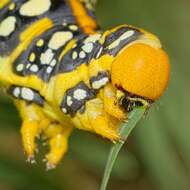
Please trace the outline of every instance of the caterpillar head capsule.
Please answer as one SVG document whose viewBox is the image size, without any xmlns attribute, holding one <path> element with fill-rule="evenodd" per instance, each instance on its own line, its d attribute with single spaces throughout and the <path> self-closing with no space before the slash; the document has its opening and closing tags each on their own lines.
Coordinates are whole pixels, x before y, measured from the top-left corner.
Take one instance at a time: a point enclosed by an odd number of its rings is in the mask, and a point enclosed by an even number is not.
<svg viewBox="0 0 190 190">
<path fill-rule="evenodd" d="M 167 54 L 158 46 L 157 47 L 147 43 L 139 42 L 140 43 L 135 43 L 125 48 L 122 52 L 118 54 L 114 61 L 112 65 L 111 74 L 113 84 L 116 88 L 121 89 L 131 95 L 152 101 L 154 101 L 160 98 L 167 86 L 169 79 L 170 68 L 169 61 Z"/>
</svg>

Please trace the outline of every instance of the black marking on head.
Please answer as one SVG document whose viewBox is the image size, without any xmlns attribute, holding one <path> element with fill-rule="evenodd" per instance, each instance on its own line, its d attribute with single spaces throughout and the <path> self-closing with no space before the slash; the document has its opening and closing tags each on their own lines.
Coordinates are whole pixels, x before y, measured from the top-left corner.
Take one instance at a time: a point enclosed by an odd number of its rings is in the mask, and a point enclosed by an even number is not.
<svg viewBox="0 0 190 190">
<path fill-rule="evenodd" d="M 95 98 L 95 94 L 94 90 L 90 89 L 84 82 L 81 82 L 74 87 L 67 90 L 64 96 L 63 100 L 61 104 L 61 110 L 66 114 L 71 114 L 69 115 L 73 116 L 77 113 L 76 112 L 80 110 L 84 112 L 84 108 L 86 101 L 90 100 L 94 98 Z"/>
<path fill-rule="evenodd" d="M 39 92 L 30 88 L 18 86 L 12 86 L 7 90 L 8 94 L 9 94 L 14 98 L 18 99 L 23 100 L 29 103 L 34 103 L 40 106 L 43 106 L 44 104 L 44 99 L 39 93 Z"/>
<path fill-rule="evenodd" d="M 131 101 L 130 99 L 124 98 L 123 98 L 121 102 L 121 105 L 124 110 L 128 112 L 131 112 L 134 108 L 138 107 L 143 106 L 143 103 L 139 101 Z"/>
<path fill-rule="evenodd" d="M 107 83 L 109 83 L 111 79 L 110 74 L 108 71 L 101 71 L 103 72 L 99 72 L 97 76 L 91 77 L 90 82 L 91 87 L 95 90 L 97 91 L 104 87 Z"/>
</svg>

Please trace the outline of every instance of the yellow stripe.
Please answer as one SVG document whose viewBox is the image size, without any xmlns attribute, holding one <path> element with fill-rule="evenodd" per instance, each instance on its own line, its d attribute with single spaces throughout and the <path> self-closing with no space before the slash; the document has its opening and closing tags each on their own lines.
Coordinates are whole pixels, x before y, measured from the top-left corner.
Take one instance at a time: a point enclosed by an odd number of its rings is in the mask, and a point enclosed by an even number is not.
<svg viewBox="0 0 190 190">
<path fill-rule="evenodd" d="M 59 57 L 59 61 L 61 61 L 61 60 L 67 52 L 71 50 L 73 46 L 76 42 L 76 40 L 71 40 L 68 45 L 64 48 Z"/>
<path fill-rule="evenodd" d="M 93 18 L 89 16 L 85 8 L 82 3 L 77 0 L 69 0 L 70 5 L 74 15 L 75 16 L 77 21 L 79 25 L 83 30 L 84 32 L 88 34 L 92 34 L 95 33 L 95 30 L 97 26 L 96 22 Z"/>
<path fill-rule="evenodd" d="M 34 23 L 20 35 L 20 43 L 19 45 L 10 56 L 10 62 L 13 63 L 18 56 L 27 48 L 34 38 L 40 35 L 45 31 L 53 26 L 53 24 L 51 20 L 47 18 L 44 18 Z"/>
<path fill-rule="evenodd" d="M 4 7 L 4 6 L 10 2 L 10 0 L 0 0 L 0 9 Z"/>
<path fill-rule="evenodd" d="M 52 21 L 48 18 L 44 18 L 32 24 L 20 35 L 20 43 L 10 56 L 2 59 L 0 56 L 0 60 L 1 64 L 0 69 L 0 81 L 6 84 L 10 84 L 21 85 L 33 88 L 37 90 L 38 89 L 42 89 L 43 86 L 44 88 L 46 84 L 39 78 L 35 75 L 33 75 L 25 77 L 19 76 L 12 71 L 13 65 L 12 65 L 18 56 L 24 51 L 25 51 L 35 37 L 39 36 L 41 34 L 46 30 L 52 27 L 53 25 Z"/>
<path fill-rule="evenodd" d="M 50 100 L 56 103 L 54 104 L 60 105 L 63 97 L 63 95 L 68 89 L 73 87 L 77 85 L 79 82 L 84 81 L 87 85 L 89 81 L 88 71 L 88 67 L 86 64 L 82 64 L 74 70 L 70 72 L 66 73 L 60 73 L 55 76 L 52 78 L 54 81 L 54 88 L 51 88 L 50 91 L 53 91 L 49 93 L 52 94 L 53 94 L 51 98 L 54 98 Z"/>
</svg>

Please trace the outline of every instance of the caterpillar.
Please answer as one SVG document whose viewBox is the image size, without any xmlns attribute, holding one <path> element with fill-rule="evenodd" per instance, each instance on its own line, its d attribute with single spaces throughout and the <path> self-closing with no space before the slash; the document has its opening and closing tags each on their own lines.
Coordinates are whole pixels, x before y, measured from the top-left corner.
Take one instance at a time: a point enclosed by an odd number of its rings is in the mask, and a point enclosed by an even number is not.
<svg viewBox="0 0 190 190">
<path fill-rule="evenodd" d="M 48 169 L 55 168 L 66 152 L 68 148 L 68 139 L 74 128 L 76 128 L 95 133 L 114 142 L 121 139 L 118 132 L 120 123 L 127 120 L 127 114 L 137 106 L 146 105 L 148 106 L 160 98 L 166 88 L 169 78 L 170 69 L 168 56 L 162 48 L 160 41 L 156 36 L 142 29 L 125 24 L 113 28 L 106 31 L 101 31 L 96 21 L 94 14 L 95 1 L 90 0 L 2 0 L 0 2 L 0 80 L 1 86 L 13 100 L 19 112 L 22 119 L 21 131 L 23 146 L 29 162 L 33 163 L 36 149 L 36 139 L 39 135 L 46 139 L 49 145 L 49 151 L 45 157 Z"/>
</svg>

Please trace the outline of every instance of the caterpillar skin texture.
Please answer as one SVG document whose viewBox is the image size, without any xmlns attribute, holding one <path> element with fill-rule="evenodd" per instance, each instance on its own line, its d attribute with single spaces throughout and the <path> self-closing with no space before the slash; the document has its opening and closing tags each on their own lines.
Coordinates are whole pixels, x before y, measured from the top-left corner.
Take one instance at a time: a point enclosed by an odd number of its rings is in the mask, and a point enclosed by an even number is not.
<svg viewBox="0 0 190 190">
<path fill-rule="evenodd" d="M 21 130 L 23 146 L 29 161 L 33 162 L 36 148 L 35 139 L 40 135 L 46 138 L 50 148 L 49 152 L 45 157 L 48 169 L 54 168 L 59 162 L 67 150 L 68 143 L 68 139 L 74 127 L 87 131 L 93 132 L 112 141 L 119 141 L 118 129 L 121 122 L 127 119 L 127 114 L 136 106 L 153 102 L 158 99 L 163 93 L 167 85 L 169 78 L 169 63 L 167 55 L 162 49 L 159 39 L 155 36 L 141 29 L 126 25 L 119 26 L 104 32 L 101 32 L 98 27 L 93 14 L 93 2 L 88 0 L 16 0 L 0 0 L 0 79 L 1 85 L 13 99 L 19 111 L 22 118 L 22 125 Z"/>
</svg>

